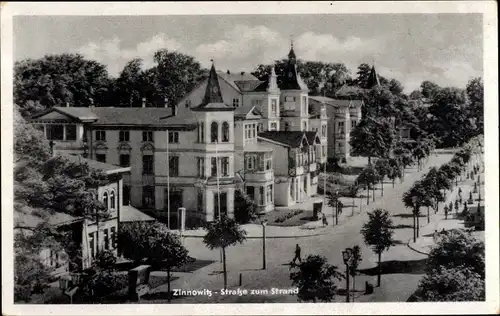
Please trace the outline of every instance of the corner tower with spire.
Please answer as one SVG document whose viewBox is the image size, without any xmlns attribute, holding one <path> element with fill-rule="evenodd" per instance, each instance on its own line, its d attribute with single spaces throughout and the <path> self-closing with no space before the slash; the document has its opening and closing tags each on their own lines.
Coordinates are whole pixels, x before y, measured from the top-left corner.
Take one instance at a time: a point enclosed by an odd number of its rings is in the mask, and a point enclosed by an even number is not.
<svg viewBox="0 0 500 316">
<path fill-rule="evenodd" d="M 379 78 L 377 72 L 375 68 L 375 63 L 373 63 L 372 66 L 368 79 L 367 86 L 368 89 L 374 88 L 372 87 L 376 86 L 380 86 L 380 83 Z"/>
</svg>

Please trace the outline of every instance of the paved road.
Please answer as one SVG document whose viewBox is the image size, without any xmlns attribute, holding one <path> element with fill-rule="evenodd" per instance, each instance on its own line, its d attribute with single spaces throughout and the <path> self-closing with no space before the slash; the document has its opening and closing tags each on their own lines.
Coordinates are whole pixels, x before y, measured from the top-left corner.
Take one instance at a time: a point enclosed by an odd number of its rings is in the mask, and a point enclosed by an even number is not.
<svg viewBox="0 0 500 316">
<path fill-rule="evenodd" d="M 296 242 L 300 244 L 303 257 L 313 253 L 325 256 L 330 264 L 336 265 L 343 272 L 345 271 L 341 253 L 345 248 L 357 245 L 361 247 L 363 260 L 359 268 L 366 269 L 376 267 L 377 257 L 364 243 L 360 230 L 368 218 L 366 212 L 380 207 L 390 212 L 394 225 L 405 225 L 395 231 L 395 239 L 400 243 L 382 255 L 382 261 L 412 261 L 423 260 L 425 256 L 409 249 L 404 243 L 413 235 L 411 211 L 404 208 L 401 200 L 402 194 L 432 166 L 439 166 L 452 158 L 451 153 L 431 157 L 423 170 L 419 172 L 415 168 L 406 170 L 405 183 L 396 183 L 394 190 L 391 184 L 385 184 L 384 196 L 380 198 L 380 191 L 376 191 L 376 201 L 367 206 L 365 197 L 362 212 L 350 217 L 350 207 L 344 213 L 344 218 L 339 225 L 322 235 L 313 237 L 278 239 L 268 239 L 266 243 L 267 253 L 267 269 L 262 271 L 262 240 L 256 239 L 247 240 L 244 244 L 233 247 L 227 251 L 228 283 L 230 288 L 238 288 L 239 274 L 242 274 L 243 287 L 249 289 L 291 288 L 289 277 L 289 268 L 287 264 L 293 257 Z M 404 301 L 413 293 L 422 274 L 413 272 L 382 275 L 382 288 L 376 288 L 374 295 L 364 296 L 360 295 L 359 300 L 382 301 Z M 222 265 L 217 262 L 191 273 L 176 273 L 179 279 L 173 282 L 172 288 L 193 289 L 208 289 L 219 291 L 222 287 Z M 210 302 L 297 302 L 296 297 L 292 295 L 276 296 L 219 296 L 212 297 L 186 297 L 174 301 L 179 303 Z M 201 238 L 185 238 L 185 245 L 193 256 L 200 259 L 220 260 L 220 252 L 208 250 L 202 243 Z M 376 276 L 359 276 L 356 287 L 364 290 L 364 280 L 376 284 Z M 423 216 L 420 221 L 421 225 L 428 223 Z M 339 282 L 339 288 L 344 288 L 345 280 Z M 162 303 L 161 294 L 154 303 Z M 165 292 L 164 285 L 156 290 Z M 326 212 L 330 214 L 332 210 L 327 208 Z M 346 300 L 341 295 L 338 300 Z M 355 204 L 359 205 L 359 198 Z"/>
</svg>

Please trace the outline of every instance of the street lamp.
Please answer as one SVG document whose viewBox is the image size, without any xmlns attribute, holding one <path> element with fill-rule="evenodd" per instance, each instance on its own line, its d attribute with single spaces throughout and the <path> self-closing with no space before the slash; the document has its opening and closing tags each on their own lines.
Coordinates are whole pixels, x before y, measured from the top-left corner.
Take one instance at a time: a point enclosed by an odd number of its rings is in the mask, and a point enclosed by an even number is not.
<svg viewBox="0 0 500 316">
<path fill-rule="evenodd" d="M 260 224 L 262 225 L 263 243 L 263 250 L 262 248 L 263 254 L 263 270 L 267 269 L 266 268 L 266 232 L 267 220 L 265 220 Z"/>
<path fill-rule="evenodd" d="M 350 248 L 346 248 L 342 253 L 343 260 L 345 265 L 346 265 L 346 302 L 350 302 L 350 297 L 349 274 L 349 267 L 352 256 L 352 249 Z"/>
<path fill-rule="evenodd" d="M 336 198 L 336 202 L 335 219 L 335 225 L 338 225 L 338 221 L 339 207 L 339 194 L 338 189 L 335 193 Z"/>
<path fill-rule="evenodd" d="M 415 244 L 416 240 L 416 216 L 418 215 L 417 210 L 418 210 L 418 206 L 417 204 L 418 198 L 415 196 L 412 197 L 413 209 L 413 224 L 414 228 L 413 241 Z"/>
</svg>

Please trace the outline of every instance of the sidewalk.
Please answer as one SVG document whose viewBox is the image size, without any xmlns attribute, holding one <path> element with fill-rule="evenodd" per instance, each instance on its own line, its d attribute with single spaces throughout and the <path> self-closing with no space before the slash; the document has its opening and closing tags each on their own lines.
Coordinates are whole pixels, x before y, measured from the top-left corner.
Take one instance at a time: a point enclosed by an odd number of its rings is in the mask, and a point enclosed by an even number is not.
<svg viewBox="0 0 500 316">
<path fill-rule="evenodd" d="M 444 229 L 446 231 L 453 229 L 460 229 L 465 228 L 463 219 L 457 219 L 455 209 L 448 214 L 448 219 L 445 219 L 444 210 L 443 211 L 444 205 L 449 205 L 450 202 L 454 202 L 458 197 L 458 189 L 462 188 L 462 197 L 465 202 L 468 198 L 469 194 L 473 189 L 475 180 L 464 177 L 457 187 L 454 188 L 452 192 L 447 194 L 446 204 L 442 204 L 442 207 L 438 213 L 430 216 L 431 222 L 420 227 L 420 236 L 414 244 L 411 237 L 407 242 L 407 246 L 414 251 L 424 255 L 428 255 L 437 242 L 433 236 L 436 231 L 439 233 Z M 473 193 L 474 204 L 468 204 L 469 210 L 474 211 L 477 207 L 477 203 L 478 193 Z M 481 196 L 484 200 L 484 185 L 481 185 Z M 481 179 L 484 179 L 484 172 L 480 172 Z M 460 213 L 463 209 L 463 204 L 458 208 Z M 485 180 L 481 180 L 482 184 Z M 423 217 L 422 220 L 427 221 Z M 468 169 L 467 172 L 472 171 Z"/>
</svg>

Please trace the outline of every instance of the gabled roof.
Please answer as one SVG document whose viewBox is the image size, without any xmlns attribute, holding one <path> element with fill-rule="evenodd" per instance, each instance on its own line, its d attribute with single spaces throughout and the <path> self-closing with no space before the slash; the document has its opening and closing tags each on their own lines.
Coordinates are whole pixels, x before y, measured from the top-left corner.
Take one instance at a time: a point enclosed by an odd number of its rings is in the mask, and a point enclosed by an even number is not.
<svg viewBox="0 0 500 316">
<path fill-rule="evenodd" d="M 254 76 L 250 73 L 241 72 L 239 73 L 230 73 L 228 74 L 227 72 L 217 71 L 217 75 L 223 80 L 225 81 L 235 89 L 239 91 L 241 91 L 239 86 L 238 85 L 238 81 L 241 85 L 244 82 L 254 82 L 258 81 L 260 82 L 258 78 Z"/>
<path fill-rule="evenodd" d="M 369 88 L 371 88 L 375 86 L 380 86 L 380 83 L 378 75 L 375 68 L 375 65 L 372 65 L 367 84 L 368 89 Z"/>
<path fill-rule="evenodd" d="M 305 132 L 305 135 L 309 144 L 314 144 L 316 138 L 319 137 L 319 133 L 314 131 L 307 131 L 309 132 Z"/>
<path fill-rule="evenodd" d="M 248 117 L 251 114 L 260 118 L 262 118 L 263 117 L 260 111 L 253 105 L 246 105 L 239 107 L 235 108 L 235 113 L 234 111 L 235 118 L 244 119 Z"/>
<path fill-rule="evenodd" d="M 323 103 L 330 106 L 337 107 L 354 107 L 363 105 L 363 101 L 361 100 L 336 99 L 334 99 L 322 96 L 309 96 L 309 99 L 315 101 L 319 103 Z"/>
<path fill-rule="evenodd" d="M 306 133 L 308 132 L 296 131 L 268 131 L 266 132 L 258 133 L 258 138 L 280 144 L 287 147 L 296 148 L 300 147 L 304 139 L 308 144 Z M 314 133 L 316 132 L 311 132 Z"/>
<path fill-rule="evenodd" d="M 34 115 L 29 119 L 35 119 L 43 116 L 53 111 L 55 111 L 59 113 L 82 122 L 98 120 L 96 114 L 92 112 L 90 108 L 86 107 L 51 107 L 40 113 Z"/>
<path fill-rule="evenodd" d="M 66 158 L 73 163 L 86 163 L 90 167 L 94 169 L 101 170 L 108 175 L 113 174 L 130 172 L 131 167 L 123 167 L 107 163 L 103 163 L 98 161 L 81 157 L 82 156 L 67 154 L 60 156 Z"/>
</svg>

